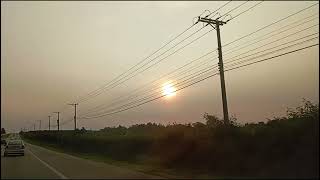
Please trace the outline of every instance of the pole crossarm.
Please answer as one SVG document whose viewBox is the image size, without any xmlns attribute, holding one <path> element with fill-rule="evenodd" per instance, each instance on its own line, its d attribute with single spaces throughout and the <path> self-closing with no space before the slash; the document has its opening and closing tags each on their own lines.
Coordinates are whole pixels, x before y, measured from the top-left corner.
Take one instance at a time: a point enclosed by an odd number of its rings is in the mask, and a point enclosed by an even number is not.
<svg viewBox="0 0 320 180">
<path fill-rule="evenodd" d="M 226 24 L 226 22 L 213 19 L 206 18 L 198 17 L 198 22 L 202 22 L 210 24 L 222 25 L 221 26 L 224 24 Z"/>
</svg>

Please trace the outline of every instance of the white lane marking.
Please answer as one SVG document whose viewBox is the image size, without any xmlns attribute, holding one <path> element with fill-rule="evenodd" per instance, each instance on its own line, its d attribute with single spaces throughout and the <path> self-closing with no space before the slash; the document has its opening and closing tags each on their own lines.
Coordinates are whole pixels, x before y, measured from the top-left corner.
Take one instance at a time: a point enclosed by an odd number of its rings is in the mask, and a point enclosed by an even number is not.
<svg viewBox="0 0 320 180">
<path fill-rule="evenodd" d="M 69 179 L 66 177 L 61 173 L 51 166 L 45 162 L 43 161 L 32 152 L 33 151 L 28 150 L 30 153 L 31 154 L 42 163 L 55 173 L 62 179 Z"/>
<path fill-rule="evenodd" d="M 75 159 L 80 160 L 91 161 L 83 158 L 76 157 L 69 154 L 59 152 L 48 149 L 43 147 L 28 143 L 25 142 L 25 144 L 30 145 L 28 146 L 33 146 L 43 150 L 48 151 L 52 153 L 54 153 L 58 155 L 62 155 L 70 157 Z"/>
<path fill-rule="evenodd" d="M 103 162 L 94 161 L 87 159 L 81 158 L 68 154 L 55 151 L 36 145 L 25 142 L 23 142 L 29 146 L 38 148 L 61 156 L 61 155 L 65 156 L 78 160 L 85 161 L 90 164 L 95 165 L 104 165 L 113 166 L 113 167 L 125 169 L 125 170 L 130 171 L 141 173 L 146 175 L 155 176 L 156 176 L 156 179 L 166 179 L 166 178 L 154 175 L 146 174 L 142 172 L 133 170 L 131 169 L 126 168 Z"/>
<path fill-rule="evenodd" d="M 43 150 L 48 151 L 55 154 L 62 156 L 64 156 L 72 158 L 77 160 L 86 161 L 86 162 L 94 165 L 101 164 L 107 164 L 103 162 L 94 161 L 87 159 L 81 158 L 68 154 L 55 151 L 48 149 L 47 149 L 43 147 L 28 143 L 25 142 L 25 144 L 30 145 L 28 146 L 33 146 Z M 108 163 L 106 163 L 111 166 L 113 165 Z M 114 166 L 117 167 L 119 166 Z"/>
</svg>

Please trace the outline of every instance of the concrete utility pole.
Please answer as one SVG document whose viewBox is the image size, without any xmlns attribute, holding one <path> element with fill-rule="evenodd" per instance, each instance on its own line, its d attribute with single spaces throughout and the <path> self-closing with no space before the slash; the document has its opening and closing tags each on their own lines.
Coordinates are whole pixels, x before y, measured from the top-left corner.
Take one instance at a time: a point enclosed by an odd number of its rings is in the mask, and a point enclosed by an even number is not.
<svg viewBox="0 0 320 180">
<path fill-rule="evenodd" d="M 50 132 L 50 120 L 51 116 L 47 116 L 49 117 L 49 128 L 48 126 Z"/>
<path fill-rule="evenodd" d="M 60 112 L 53 112 L 56 113 L 58 114 L 57 124 L 58 130 L 59 132 L 59 116 Z"/>
<path fill-rule="evenodd" d="M 198 20 L 199 22 L 203 22 L 209 24 L 215 29 L 216 29 L 217 35 L 218 46 L 219 60 L 219 64 L 218 62 L 219 67 L 220 77 L 221 87 L 222 97 L 223 109 L 224 119 L 224 123 L 227 124 L 229 123 L 228 111 L 227 100 L 225 84 L 224 73 L 223 63 L 222 54 L 221 40 L 220 33 L 220 26 L 222 26 L 222 25 L 227 23 L 225 22 L 217 20 L 219 19 L 219 18 L 215 20 L 207 18 L 203 18 L 199 17 Z"/>
<path fill-rule="evenodd" d="M 72 104 L 67 104 L 70 105 L 74 106 L 75 110 L 74 108 L 74 130 L 76 130 L 76 108 L 78 104 L 79 103 L 76 103 Z"/>
</svg>

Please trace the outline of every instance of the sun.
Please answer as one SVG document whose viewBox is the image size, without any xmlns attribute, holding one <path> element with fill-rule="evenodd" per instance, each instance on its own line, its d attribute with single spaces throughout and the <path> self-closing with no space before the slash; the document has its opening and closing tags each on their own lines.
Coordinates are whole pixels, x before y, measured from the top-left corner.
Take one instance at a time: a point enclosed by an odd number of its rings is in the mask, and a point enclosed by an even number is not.
<svg viewBox="0 0 320 180">
<path fill-rule="evenodd" d="M 164 91 L 161 93 L 167 97 L 171 97 L 176 95 L 176 89 L 171 83 L 167 82 L 168 83 L 163 84 L 162 90 Z"/>
</svg>

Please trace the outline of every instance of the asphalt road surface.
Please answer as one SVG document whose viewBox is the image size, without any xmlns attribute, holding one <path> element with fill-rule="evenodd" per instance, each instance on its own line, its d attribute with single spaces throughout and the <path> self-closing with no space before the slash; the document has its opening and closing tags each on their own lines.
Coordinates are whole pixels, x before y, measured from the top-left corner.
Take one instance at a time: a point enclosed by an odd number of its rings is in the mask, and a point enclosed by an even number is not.
<svg viewBox="0 0 320 180">
<path fill-rule="evenodd" d="M 37 146 L 25 143 L 26 147 L 25 156 L 17 156 L 3 157 L 3 146 L 1 146 L 1 179 L 12 179 L 10 178 L 19 179 L 155 179 L 164 178 L 138 172 L 108 164 L 100 162 L 96 162 L 53 151 Z"/>
</svg>

